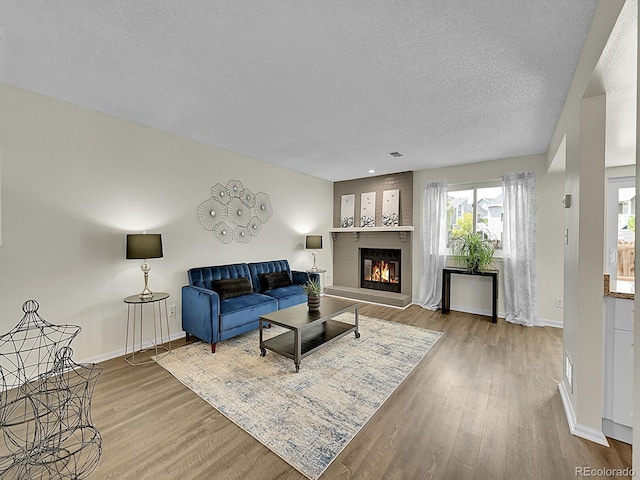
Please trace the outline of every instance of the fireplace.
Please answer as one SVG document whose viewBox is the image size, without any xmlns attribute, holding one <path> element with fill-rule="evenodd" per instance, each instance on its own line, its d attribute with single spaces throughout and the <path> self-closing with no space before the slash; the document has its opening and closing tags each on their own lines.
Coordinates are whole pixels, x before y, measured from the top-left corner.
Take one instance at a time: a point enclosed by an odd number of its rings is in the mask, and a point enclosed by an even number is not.
<svg viewBox="0 0 640 480">
<path fill-rule="evenodd" d="M 360 285 L 363 288 L 400 293 L 401 291 L 401 250 L 397 249 L 378 249 L 361 248 L 360 253 L 361 266 Z"/>
</svg>

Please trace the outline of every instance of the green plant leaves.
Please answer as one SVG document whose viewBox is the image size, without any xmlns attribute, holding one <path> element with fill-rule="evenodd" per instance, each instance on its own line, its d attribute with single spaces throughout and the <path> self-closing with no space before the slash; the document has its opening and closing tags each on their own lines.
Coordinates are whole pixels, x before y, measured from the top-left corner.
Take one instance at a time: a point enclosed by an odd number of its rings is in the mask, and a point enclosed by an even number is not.
<svg viewBox="0 0 640 480">
<path fill-rule="evenodd" d="M 469 233 L 452 238 L 451 243 L 451 252 L 457 265 L 472 272 L 487 269 L 492 262 L 496 247 L 496 242 L 490 239 L 484 238 L 482 234 L 478 233 Z"/>
</svg>

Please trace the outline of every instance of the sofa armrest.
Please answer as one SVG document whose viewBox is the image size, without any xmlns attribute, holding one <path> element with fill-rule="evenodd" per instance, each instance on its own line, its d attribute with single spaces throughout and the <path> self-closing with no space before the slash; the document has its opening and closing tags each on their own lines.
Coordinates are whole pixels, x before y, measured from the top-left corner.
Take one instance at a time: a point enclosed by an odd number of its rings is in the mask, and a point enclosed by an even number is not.
<svg viewBox="0 0 640 480">
<path fill-rule="evenodd" d="M 292 270 L 292 280 L 293 284 L 298 285 L 302 285 L 306 283 L 310 280 L 315 280 L 316 282 L 320 282 L 320 275 L 317 273 L 309 273 L 300 271 L 296 271 Z"/>
<path fill-rule="evenodd" d="M 220 302 L 219 295 L 214 291 L 192 286 L 182 286 L 182 329 L 186 332 L 195 336 L 201 340 L 214 345 L 219 339 L 219 324 Z"/>
</svg>

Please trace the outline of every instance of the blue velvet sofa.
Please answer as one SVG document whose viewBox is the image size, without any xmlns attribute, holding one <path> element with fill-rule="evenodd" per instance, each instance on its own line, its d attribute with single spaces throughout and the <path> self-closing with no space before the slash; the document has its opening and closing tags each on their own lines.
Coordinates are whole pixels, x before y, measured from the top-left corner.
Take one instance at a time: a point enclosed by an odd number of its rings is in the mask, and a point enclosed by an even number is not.
<svg viewBox="0 0 640 480">
<path fill-rule="evenodd" d="M 306 283 L 310 278 L 319 281 L 318 273 L 309 275 L 305 272 L 292 271 L 287 260 L 272 261 L 191 268 L 188 272 L 189 285 L 182 287 L 182 327 L 188 336 L 192 335 L 210 344 L 214 354 L 217 342 L 231 338 L 259 327 L 259 316 L 305 302 L 308 298 L 300 285 Z M 245 277 L 251 286 L 250 292 L 231 298 L 223 298 L 214 289 L 218 280 L 237 279 Z M 290 285 L 269 289 L 263 274 L 270 274 L 277 272 L 285 272 L 290 280 Z"/>
</svg>

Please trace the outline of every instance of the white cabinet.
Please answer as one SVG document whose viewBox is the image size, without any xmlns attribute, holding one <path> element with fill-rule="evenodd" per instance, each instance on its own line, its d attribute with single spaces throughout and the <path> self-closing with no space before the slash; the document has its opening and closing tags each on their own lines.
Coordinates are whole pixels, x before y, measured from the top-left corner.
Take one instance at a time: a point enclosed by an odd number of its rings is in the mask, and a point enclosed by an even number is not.
<svg viewBox="0 0 640 480">
<path fill-rule="evenodd" d="M 605 355 L 604 362 L 605 388 L 603 428 L 605 435 L 632 444 L 633 408 L 633 355 L 634 301 L 630 300 L 610 297 L 605 297 Z"/>
<path fill-rule="evenodd" d="M 619 330 L 634 332 L 634 301 L 625 299 L 616 298 L 612 298 L 615 310 L 614 321 L 614 328 Z"/>
<path fill-rule="evenodd" d="M 632 402 L 633 382 L 633 332 L 615 329 L 614 336 L 613 368 L 612 387 L 613 391 L 612 404 L 612 420 L 617 423 L 631 427 L 633 426 L 633 406 Z"/>
</svg>

